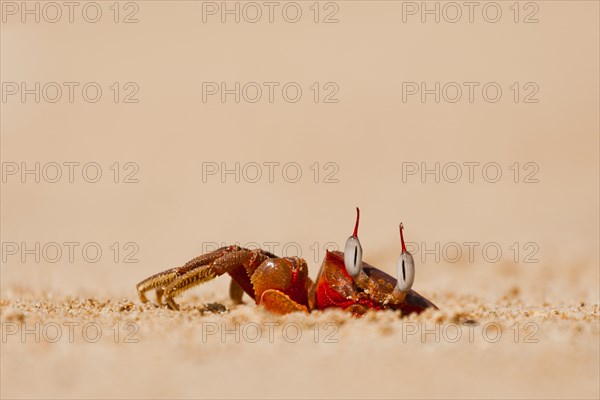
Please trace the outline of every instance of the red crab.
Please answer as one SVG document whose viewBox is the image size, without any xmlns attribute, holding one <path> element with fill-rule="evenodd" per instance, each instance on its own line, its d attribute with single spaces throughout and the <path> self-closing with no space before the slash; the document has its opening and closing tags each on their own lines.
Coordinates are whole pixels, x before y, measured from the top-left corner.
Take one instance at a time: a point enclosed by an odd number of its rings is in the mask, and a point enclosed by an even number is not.
<svg viewBox="0 0 600 400">
<path fill-rule="evenodd" d="M 138 296 L 143 303 L 148 301 L 145 292 L 155 288 L 158 303 L 162 304 L 164 300 L 168 307 L 175 310 L 180 309 L 173 297 L 194 286 L 227 273 L 231 276 L 230 296 L 235 303 L 240 303 L 244 292 L 273 313 L 283 314 L 296 311 L 309 311 L 335 307 L 350 311 L 355 315 L 361 315 L 370 309 L 379 310 L 385 309 L 400 310 L 403 315 L 413 312 L 419 313 L 430 307 L 438 309 L 434 304 L 411 289 L 415 274 L 413 257 L 406 249 L 403 234 L 403 225 L 400 223 L 401 254 L 398 260 L 398 279 L 362 261 L 362 249 L 357 235 L 360 213 L 358 208 L 353 235 L 348 238 L 344 252 L 328 251 L 315 284 L 310 279 L 306 262 L 298 257 L 280 257 L 260 249 L 251 250 L 235 246 L 227 246 L 195 258 L 180 267 L 172 268 L 154 275 L 137 284 Z"/>
</svg>

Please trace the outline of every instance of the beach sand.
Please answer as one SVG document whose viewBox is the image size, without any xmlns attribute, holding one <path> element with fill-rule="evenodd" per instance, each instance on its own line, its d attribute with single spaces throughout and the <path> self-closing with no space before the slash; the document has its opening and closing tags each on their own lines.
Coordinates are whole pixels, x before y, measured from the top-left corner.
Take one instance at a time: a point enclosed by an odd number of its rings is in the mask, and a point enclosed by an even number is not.
<svg viewBox="0 0 600 400">
<path fill-rule="evenodd" d="M 2 398 L 460 398 L 599 398 L 599 306 L 593 300 L 593 283 L 587 297 L 578 291 L 579 300 L 568 302 L 529 302 L 526 282 L 509 286 L 491 302 L 485 299 L 494 296 L 458 295 L 449 290 L 427 294 L 441 309 L 403 317 L 393 312 L 370 312 L 362 318 L 355 318 L 337 309 L 277 316 L 251 303 L 235 306 L 227 298 L 226 291 L 211 287 L 194 289 L 181 299 L 182 310 L 178 312 L 141 303 L 132 297 L 67 296 L 29 291 L 22 288 L 3 291 L 0 307 L 2 324 Z M 579 290 L 590 284 L 580 280 Z"/>
</svg>

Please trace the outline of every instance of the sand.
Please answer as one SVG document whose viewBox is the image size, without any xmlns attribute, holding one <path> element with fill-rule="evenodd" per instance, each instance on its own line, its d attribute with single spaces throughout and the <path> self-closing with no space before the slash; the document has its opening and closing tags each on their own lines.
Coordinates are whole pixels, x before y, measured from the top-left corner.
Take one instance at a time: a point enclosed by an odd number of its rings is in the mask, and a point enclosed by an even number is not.
<svg viewBox="0 0 600 400">
<path fill-rule="evenodd" d="M 599 305 L 580 302 L 565 304 L 529 304 L 522 302 L 520 289 L 515 287 L 492 303 L 473 296 L 458 296 L 448 292 L 430 296 L 442 309 L 402 318 L 395 312 L 371 312 L 358 320 L 338 310 L 277 316 L 253 304 L 233 305 L 222 295 L 204 294 L 199 289 L 184 298 L 180 313 L 129 299 L 117 298 L 43 296 L 20 289 L 13 290 L 0 301 L 2 326 L 2 398 L 390 398 L 599 398 Z M 219 302 L 205 302 L 208 297 L 222 298 Z"/>
</svg>

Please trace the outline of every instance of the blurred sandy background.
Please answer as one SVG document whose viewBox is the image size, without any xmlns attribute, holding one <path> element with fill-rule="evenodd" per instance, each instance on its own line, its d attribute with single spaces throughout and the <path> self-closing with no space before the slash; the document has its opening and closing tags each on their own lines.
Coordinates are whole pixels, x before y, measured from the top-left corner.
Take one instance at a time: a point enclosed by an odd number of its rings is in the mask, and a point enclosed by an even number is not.
<svg viewBox="0 0 600 400">
<path fill-rule="evenodd" d="M 481 2 L 469 23 L 467 7 L 457 24 L 406 12 L 422 3 L 345 1 L 328 3 L 296 2 L 303 13 L 298 23 L 287 22 L 281 14 L 285 4 L 293 18 L 291 3 L 280 2 L 270 24 L 266 5 L 257 24 L 204 13 L 223 3 L 142 1 L 122 3 L 98 2 L 102 15 L 96 24 L 82 17 L 83 2 L 69 24 L 66 7 L 58 23 L 44 21 L 44 3 L 39 3 L 41 19 L 21 21 L 21 3 L 2 2 L 1 53 L 2 260 L 0 290 L 3 330 L 11 323 L 96 321 L 106 328 L 114 321 L 138 323 L 140 343 L 127 345 L 115 342 L 38 344 L 9 337 L 2 345 L 1 397 L 343 397 L 599 397 L 599 384 L 599 35 L 598 2 L 519 2 L 517 24 L 513 2 L 497 2 L 503 14 L 497 24 L 485 21 Z M 220 314 L 198 312 L 205 303 L 216 302 L 228 308 L 227 279 L 220 279 L 182 296 L 183 314 L 138 306 L 134 284 L 152 273 L 183 263 L 213 243 L 274 244 L 276 253 L 299 248 L 315 277 L 329 242 L 342 246 L 353 228 L 355 205 L 363 211 L 360 232 L 365 260 L 393 274 L 399 249 L 397 223 L 404 221 L 408 241 L 441 250 L 418 260 L 415 288 L 438 304 L 442 312 L 423 317 L 425 322 L 498 322 L 507 329 L 515 322 L 539 324 L 539 343 L 438 343 L 397 340 L 401 322 L 386 314 L 355 322 L 335 313 L 285 317 L 303 324 L 333 320 L 340 325 L 340 343 L 243 343 L 198 342 L 204 321 L 281 321 L 249 305 Z M 9 173 L 14 165 L 97 162 L 103 173 L 98 183 L 87 183 L 77 167 L 72 184 L 65 174 L 57 184 Z M 257 103 L 203 95 L 203 82 L 261 83 L 262 97 Z M 464 91 L 457 103 L 414 95 L 403 101 L 403 82 L 458 83 Z M 416 174 L 403 178 L 406 162 L 463 166 L 463 178 L 455 183 Z M 22 83 L 60 83 L 64 97 L 55 103 L 9 93 Z M 231 174 L 202 176 L 206 165 L 263 165 L 262 179 L 253 184 L 240 170 L 240 183 Z M 83 99 L 80 89 L 89 81 L 102 87 L 102 97 L 96 104 Z M 497 162 L 503 175 L 496 184 L 482 178 L 481 165 Z M 303 89 L 296 103 L 284 100 L 280 88 L 293 81 Z M 297 183 L 286 182 L 281 166 L 296 162 L 303 174 Z M 484 100 L 481 88 L 491 81 L 503 89 L 496 103 Z M 80 252 L 87 242 L 103 250 L 98 262 L 88 262 Z M 441 249 L 455 242 L 464 253 L 458 259 Z M 502 250 L 497 260 L 481 251 L 488 243 Z M 53 253 L 47 243 L 59 243 L 64 254 L 54 263 Z M 278 82 L 272 104 L 263 82 Z M 23 248 L 40 243 L 39 262 Z M 480 162 L 470 183 L 465 162 Z M 71 103 L 64 82 L 78 82 Z M 473 103 L 463 82 L 477 82 Z M 279 163 L 271 183 L 265 163 Z M 71 262 L 65 242 L 78 242 Z M 135 87 L 137 103 L 123 102 Z M 472 259 L 466 253 L 469 242 L 477 242 Z M 122 183 L 133 170 L 138 183 Z M 323 102 L 334 87 L 336 103 Z M 338 23 L 322 22 L 328 14 Z M 515 103 L 515 81 L 520 90 Z"/>
</svg>

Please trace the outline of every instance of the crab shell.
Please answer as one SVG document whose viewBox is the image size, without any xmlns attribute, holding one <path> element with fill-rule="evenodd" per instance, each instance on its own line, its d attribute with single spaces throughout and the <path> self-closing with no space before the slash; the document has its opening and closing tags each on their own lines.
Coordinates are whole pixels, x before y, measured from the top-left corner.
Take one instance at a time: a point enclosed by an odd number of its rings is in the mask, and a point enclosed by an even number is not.
<svg viewBox="0 0 600 400">
<path fill-rule="evenodd" d="M 364 290 L 358 287 L 352 277 L 347 273 L 344 262 L 344 253 L 337 251 L 327 251 L 326 256 L 316 281 L 309 295 L 310 309 L 325 309 L 331 307 L 341 308 L 351 312 L 355 315 L 362 315 L 370 309 L 377 310 L 387 309 L 400 310 L 404 316 L 414 312 L 418 314 L 429 308 L 437 309 L 437 306 L 412 289 L 406 294 L 403 301 L 396 303 L 390 301 L 390 296 L 396 285 L 396 279 L 384 272 L 368 264 L 363 262 L 363 270 L 369 278 L 368 289 Z"/>
</svg>

